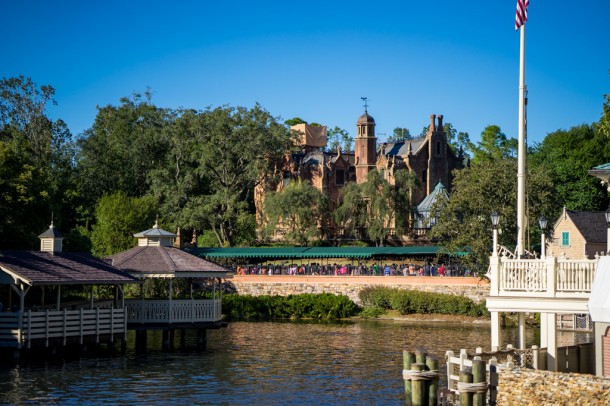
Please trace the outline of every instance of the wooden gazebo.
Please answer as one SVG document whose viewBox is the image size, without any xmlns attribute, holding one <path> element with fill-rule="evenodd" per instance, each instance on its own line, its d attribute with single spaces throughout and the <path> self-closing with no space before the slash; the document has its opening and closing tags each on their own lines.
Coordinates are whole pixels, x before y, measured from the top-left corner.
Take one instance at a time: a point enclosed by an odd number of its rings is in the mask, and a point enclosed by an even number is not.
<svg viewBox="0 0 610 406">
<path fill-rule="evenodd" d="M 141 280 L 154 279 L 162 279 L 167 281 L 167 298 L 147 298 L 142 284 L 140 298 L 126 300 L 128 328 L 143 331 L 159 329 L 169 332 L 168 338 L 170 346 L 174 329 L 196 328 L 203 333 L 209 328 L 218 328 L 221 324 L 222 300 L 220 286 L 222 278 L 230 278 L 233 274 L 232 270 L 192 255 L 172 245 L 177 235 L 160 229 L 156 222 L 153 228 L 133 235 L 138 239 L 138 246 L 114 255 L 109 258 L 112 265 Z M 184 279 L 188 282 L 189 292 L 188 298 L 174 299 L 174 282 L 178 279 Z M 193 284 L 205 282 L 211 284 L 210 298 L 195 298 L 193 294 Z M 145 340 L 146 338 L 140 334 L 136 339 Z"/>
<path fill-rule="evenodd" d="M 41 243 L 41 251 L 0 251 L 0 347 L 17 349 L 39 347 L 53 347 L 59 345 L 113 342 L 126 339 L 127 323 L 123 294 L 123 285 L 129 283 L 138 283 L 137 279 L 86 253 L 76 253 L 62 252 L 62 236 L 51 223 L 50 228 L 39 236 Z M 95 298 L 94 286 L 112 286 L 110 299 Z M 63 298 L 62 288 L 79 286 L 79 296 L 68 301 Z"/>
</svg>

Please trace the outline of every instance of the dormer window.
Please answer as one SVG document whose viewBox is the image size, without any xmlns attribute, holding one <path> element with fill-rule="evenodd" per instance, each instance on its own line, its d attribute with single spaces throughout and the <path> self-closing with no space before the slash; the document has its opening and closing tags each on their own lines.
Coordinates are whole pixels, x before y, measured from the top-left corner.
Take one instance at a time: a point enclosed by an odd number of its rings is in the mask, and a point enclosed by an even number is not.
<svg viewBox="0 0 610 406">
<path fill-rule="evenodd" d="M 335 184 L 338 186 L 340 186 L 344 185 L 345 181 L 345 173 L 343 169 L 340 169 L 336 170 L 335 180 Z"/>
</svg>

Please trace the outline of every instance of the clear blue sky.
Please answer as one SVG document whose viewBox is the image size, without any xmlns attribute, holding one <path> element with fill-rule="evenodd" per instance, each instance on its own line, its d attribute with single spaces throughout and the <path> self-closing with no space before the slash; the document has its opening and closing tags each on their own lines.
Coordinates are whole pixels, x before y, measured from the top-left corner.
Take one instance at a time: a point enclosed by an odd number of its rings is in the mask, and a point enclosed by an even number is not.
<svg viewBox="0 0 610 406">
<path fill-rule="evenodd" d="M 518 108 L 519 35 L 514 29 L 516 0 L 470 1 L 286 1 L 104 1 L 4 1 L 0 3 L 3 18 L 0 27 L 0 77 L 27 75 L 40 85 L 49 84 L 56 88 L 58 105 L 48 111 L 51 117 L 64 119 L 74 135 L 93 125 L 97 105 L 118 104 L 121 97 L 151 87 L 155 106 L 199 108 L 224 105 L 252 107 L 257 101 L 273 115 L 288 119 L 296 116 L 333 127 L 338 125 L 354 135 L 356 119 L 363 111 L 361 96 L 369 97 L 369 113 L 375 118 L 379 139 L 391 134 L 394 127 L 407 127 L 417 136 L 432 114 L 442 114 L 459 131 L 467 131 L 475 142 L 486 125 L 497 124 L 509 136 L 517 138 Z M 541 141 L 549 132 L 596 121 L 601 117 L 604 93 L 610 93 L 610 1 L 606 0 L 530 0 L 526 42 L 526 82 L 529 91 L 528 126 L 529 144 Z"/>
</svg>

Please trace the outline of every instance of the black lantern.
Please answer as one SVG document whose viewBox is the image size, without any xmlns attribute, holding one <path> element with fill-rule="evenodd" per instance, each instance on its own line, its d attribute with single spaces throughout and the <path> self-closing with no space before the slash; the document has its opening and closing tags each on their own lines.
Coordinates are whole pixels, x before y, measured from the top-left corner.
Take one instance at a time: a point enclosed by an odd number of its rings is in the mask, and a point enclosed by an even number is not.
<svg viewBox="0 0 610 406">
<path fill-rule="evenodd" d="M 544 216 L 545 215 L 541 215 L 541 216 L 539 219 L 539 224 L 540 228 L 542 231 L 546 230 L 548 221 L 547 220 Z M 608 218 L 609 213 L 606 213 L 606 217 Z"/>
<path fill-rule="evenodd" d="M 496 229 L 499 224 L 499 221 L 500 217 L 496 210 L 495 209 L 491 215 L 491 220 L 493 228 Z"/>
</svg>

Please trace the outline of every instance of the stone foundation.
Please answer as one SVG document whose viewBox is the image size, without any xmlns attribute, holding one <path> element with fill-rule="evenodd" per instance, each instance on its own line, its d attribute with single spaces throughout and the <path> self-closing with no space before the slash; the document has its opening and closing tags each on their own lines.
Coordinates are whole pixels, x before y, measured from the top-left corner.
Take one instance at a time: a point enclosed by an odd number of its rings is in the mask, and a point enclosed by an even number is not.
<svg viewBox="0 0 610 406">
<path fill-rule="evenodd" d="M 513 369 L 498 372 L 498 386 L 497 405 L 555 405 L 559 404 L 582 405 L 606 405 L 610 403 L 610 379 L 583 374 L 567 373 L 560 373 L 545 371 L 525 370 Z"/>
<path fill-rule="evenodd" d="M 225 282 L 226 287 L 228 291 L 234 291 L 240 294 L 257 296 L 264 295 L 274 295 L 285 296 L 293 294 L 314 293 L 329 293 L 347 296 L 358 305 L 362 304 L 359 297 L 359 293 L 362 289 L 375 286 L 382 286 L 392 288 L 458 295 L 465 296 L 478 303 L 484 301 L 489 292 L 489 284 L 476 278 L 430 277 L 384 277 L 380 276 L 374 277 L 347 277 L 343 276 L 333 277 L 275 276 L 237 276 Z"/>
</svg>

